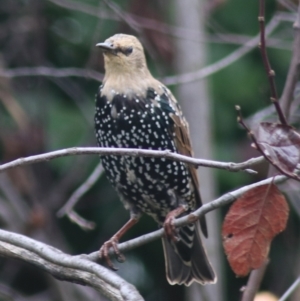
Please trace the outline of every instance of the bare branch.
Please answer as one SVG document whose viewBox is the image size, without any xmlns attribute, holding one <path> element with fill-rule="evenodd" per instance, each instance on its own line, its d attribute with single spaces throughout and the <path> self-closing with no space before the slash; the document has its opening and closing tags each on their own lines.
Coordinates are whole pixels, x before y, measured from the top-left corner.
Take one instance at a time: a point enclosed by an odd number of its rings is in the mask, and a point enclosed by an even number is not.
<svg viewBox="0 0 300 301">
<path fill-rule="evenodd" d="M 39 66 L 41 67 L 23 67 L 11 69 L 0 69 L 0 77 L 5 77 L 10 78 L 28 76 L 37 76 L 60 77 L 82 77 L 89 78 L 93 79 L 97 81 L 102 81 L 104 75 L 96 71 L 92 70 L 77 68 L 64 68 L 60 69 L 58 68 Z"/>
<path fill-rule="evenodd" d="M 91 286 L 106 295 L 112 300 L 143 300 L 142 298 L 134 288 L 114 273 L 99 265 L 89 260 L 98 261 L 99 252 L 97 252 L 87 255 L 72 256 L 65 254 L 54 248 L 21 235 L 2 230 L 0 230 L 0 254 L 3 256 L 17 258 L 35 265 L 52 274 L 53 276 L 62 280 L 70 281 Z M 215 200 L 203 206 L 191 214 L 175 220 L 174 223 L 176 227 L 194 222 L 208 212 L 214 210 L 230 203 L 247 191 L 261 185 L 264 185 L 271 182 L 278 183 L 288 179 L 284 176 L 276 176 L 275 179 L 272 177 L 254 184 L 246 186 L 226 194 Z M 121 252 L 127 251 L 157 239 L 163 236 L 165 230 L 161 229 L 160 230 L 150 233 L 118 245 Z"/>
<path fill-rule="evenodd" d="M 121 10 L 121 9 L 117 4 L 112 2 L 108 0 L 103 0 L 104 3 L 117 15 L 119 19 L 123 21 L 134 31 L 139 34 L 143 33 L 140 27 L 137 23 L 132 17 L 132 16 Z"/>
<path fill-rule="evenodd" d="M 113 20 L 118 21 L 122 20 L 125 17 L 134 20 L 134 26 L 145 29 L 149 29 L 154 31 L 161 32 L 174 37 L 184 39 L 190 39 L 191 31 L 185 28 L 174 26 L 168 25 L 170 24 L 160 22 L 156 20 L 132 14 L 125 11 L 122 12 L 122 15 L 112 13 L 103 9 L 101 11 L 97 11 L 94 6 L 85 3 L 65 0 L 47 0 L 50 2 L 62 7 L 82 12 L 98 18 Z M 192 39 L 195 41 L 201 41 L 199 38 L 199 32 L 196 30 L 192 30 Z M 189 32 L 189 34 L 186 33 Z"/>
<path fill-rule="evenodd" d="M 268 77 L 270 88 L 270 92 L 271 96 L 270 98 L 275 107 L 280 121 L 283 125 L 287 125 L 286 117 L 281 109 L 278 99 L 275 81 L 274 79 L 275 77 L 275 72 L 271 67 L 268 56 L 266 48 L 265 22 L 265 0 L 260 0 L 259 11 L 259 15 L 258 19 L 260 28 L 260 49 L 265 69 Z"/>
<path fill-rule="evenodd" d="M 272 158 L 267 155 L 266 152 L 264 152 L 262 148 L 258 142 L 254 134 L 250 129 L 245 123 L 242 117 L 241 110 L 239 106 L 236 106 L 236 109 L 238 113 L 238 120 L 237 120 L 240 125 L 244 127 L 253 143 L 254 148 L 258 150 L 269 163 L 277 169 L 280 173 L 285 175 L 295 180 L 300 181 L 300 176 L 296 173 L 292 173 L 294 174 L 289 173 L 285 170 L 278 164 L 272 160 Z"/>
<path fill-rule="evenodd" d="M 288 177 L 280 175 L 281 176 L 271 177 L 256 183 L 249 185 L 243 187 L 231 192 L 227 193 L 215 200 L 209 203 L 205 204 L 195 211 L 183 217 L 174 220 L 174 226 L 179 227 L 194 222 L 202 216 L 209 212 L 221 207 L 229 204 L 234 201 L 244 193 L 254 188 L 259 186 L 268 184 L 272 182 L 275 183 L 280 183 L 287 180 Z M 125 242 L 118 245 L 119 252 L 125 252 L 153 241 L 161 238 L 164 234 L 164 228 L 158 230 L 144 235 Z M 94 261 L 98 260 L 99 252 L 94 252 L 86 256 L 90 259 Z M 111 250 L 112 255 L 114 250 Z"/>
<path fill-rule="evenodd" d="M 104 3 L 122 20 L 135 32 L 136 32 L 145 47 L 144 48 L 146 49 L 150 56 L 154 61 L 158 58 L 152 46 L 148 41 L 143 34 L 143 31 L 139 25 L 132 16 L 124 11 L 115 3 L 111 1 L 107 0 L 103 0 Z"/>
<path fill-rule="evenodd" d="M 103 167 L 101 163 L 99 163 L 96 167 L 92 173 L 87 179 L 80 187 L 75 190 L 69 199 L 63 207 L 57 212 L 57 216 L 60 217 L 67 215 L 70 220 L 80 226 L 82 229 L 87 230 L 91 230 L 95 228 L 95 224 L 92 222 L 88 221 L 81 217 L 75 212 L 74 211 L 74 207 L 82 196 L 92 187 L 99 178 L 103 172 L 104 171 Z"/>
<path fill-rule="evenodd" d="M 277 2 L 278 2 L 282 5 L 289 10 L 293 12 L 297 10 L 297 7 L 292 1 L 288 0 L 277 0 Z"/>
<path fill-rule="evenodd" d="M 224 162 L 201 159 L 186 156 L 172 152 L 168 150 L 150 150 L 126 148 L 116 148 L 94 147 L 72 147 L 74 148 L 69 148 L 31 156 L 17 159 L 13 161 L 0 165 L 0 172 L 6 170 L 20 166 L 46 161 L 61 157 L 76 155 L 85 155 L 89 154 L 104 155 L 129 156 L 140 157 L 144 157 L 167 158 L 175 161 L 179 161 L 196 166 L 201 166 L 222 169 L 235 172 L 238 171 L 243 171 L 251 174 L 256 173 L 254 170 L 248 168 L 253 165 L 260 163 L 264 160 L 262 157 L 253 158 L 244 162 L 240 163 Z"/>
<path fill-rule="evenodd" d="M 91 230 L 95 229 L 95 223 L 84 218 L 78 214 L 75 210 L 72 210 L 67 213 L 66 214 L 70 221 L 78 225 L 81 229 L 86 230 Z"/>
<path fill-rule="evenodd" d="M 248 280 L 247 285 L 244 291 L 241 301 L 250 301 L 254 300 L 255 295 L 257 292 L 259 288 L 266 270 L 269 260 L 266 260 L 262 266 L 258 269 L 256 269 L 252 271 Z"/>
<path fill-rule="evenodd" d="M 192 82 L 209 76 L 225 68 L 236 61 L 256 47 L 259 41 L 259 35 L 258 35 L 247 42 L 241 47 L 222 59 L 208 66 L 196 71 L 179 75 L 161 78 L 161 81 L 168 85 L 173 85 L 183 83 Z M 26 76 L 38 76 L 61 77 L 69 77 L 69 76 L 90 78 L 100 82 L 103 78 L 103 74 L 96 71 L 78 68 L 60 68 L 62 69 L 40 66 L 42 67 L 24 67 L 12 69 L 0 70 L 0 76 L 10 78 Z M 281 21 L 290 21 L 290 16 L 285 16 L 283 13 L 272 18 L 266 27 L 265 34 L 267 36 L 275 30 Z M 57 0 L 50 0 L 55 1 Z"/>
<path fill-rule="evenodd" d="M 300 284 L 300 275 L 289 288 L 278 301 L 283 301 L 287 300 L 288 296 L 289 298 L 290 296 Z"/>
<path fill-rule="evenodd" d="M 293 46 L 292 58 L 291 61 L 287 77 L 282 95 L 280 101 L 281 104 L 283 109 L 283 112 L 287 118 L 289 117 L 291 104 L 293 100 L 293 96 L 299 76 L 300 70 L 300 46 L 299 48 L 300 42 L 300 2 L 298 8 L 298 13 L 296 18 L 296 22 L 294 23 L 295 35 Z"/>
<path fill-rule="evenodd" d="M 161 22 L 154 19 L 143 17 L 123 11 L 122 18 L 120 15 L 112 13 L 104 9 L 98 10 L 93 5 L 89 5 L 85 3 L 81 2 L 64 0 L 47 0 L 50 2 L 62 7 L 69 9 L 74 10 L 96 17 L 100 19 L 105 19 L 118 21 L 122 20 L 124 16 L 134 20 L 134 25 L 144 29 L 147 29 L 167 34 L 167 35 L 182 39 L 195 41 L 200 42 L 205 42 L 204 40 L 199 38 L 199 31 L 170 25 L 166 23 Z M 286 13 L 281 12 L 276 16 L 284 20 L 293 22 L 293 20 L 290 20 L 292 14 Z M 285 44 L 282 49 L 290 49 Z M 289 2 L 286 0 L 277 0 L 280 2 Z M 244 39 L 239 43 L 243 44 L 246 42 Z M 208 42 L 213 42 L 216 40 L 213 38 Z M 271 44 L 269 45 L 271 46 L 278 47 Z M 293 8 L 291 11 L 295 11 Z M 273 44 L 277 45 L 277 42 Z"/>
<path fill-rule="evenodd" d="M 104 18 L 112 20 L 118 20 L 120 19 L 109 12 L 102 9 L 103 10 L 97 10 L 95 6 L 86 4 L 84 4 L 81 2 L 76 1 L 60 0 L 48 0 L 48 2 L 50 2 L 62 7 L 69 9 L 78 11 L 92 16 L 100 18 Z"/>
<path fill-rule="evenodd" d="M 254 48 L 256 47 L 259 41 L 259 35 L 256 36 L 247 42 L 247 43 L 230 54 L 222 59 L 208 66 L 196 71 L 174 76 L 165 77 L 163 80 L 164 83 L 168 85 L 173 85 L 181 83 L 193 82 L 213 74 L 228 66 L 239 59 Z M 280 22 L 280 19 L 275 16 L 271 20 L 266 27 L 266 35 L 268 35 L 276 29 Z"/>
<path fill-rule="evenodd" d="M 251 38 L 250 36 L 246 35 L 237 34 L 225 33 L 227 34 L 217 32 L 216 33 L 208 35 L 204 42 L 210 43 L 221 44 L 228 44 L 243 45 L 248 42 Z M 282 39 L 272 37 L 274 38 L 268 38 L 267 42 L 266 40 L 266 45 L 270 48 L 272 48 L 286 50 L 290 51 L 291 50 L 291 46 L 292 44 Z"/>
<path fill-rule="evenodd" d="M 0 252 L 1 256 L 18 259 L 36 266 L 51 274 L 58 279 L 73 282 L 84 285 L 89 285 L 106 296 L 111 300 L 115 300 L 122 301 L 126 300 L 139 301 L 143 300 L 143 299 L 133 286 L 125 281 L 117 275 L 103 267 L 84 258 L 84 256 L 73 256 L 66 254 L 55 248 L 22 235 L 10 232 L 4 230 L 0 230 Z"/>
</svg>

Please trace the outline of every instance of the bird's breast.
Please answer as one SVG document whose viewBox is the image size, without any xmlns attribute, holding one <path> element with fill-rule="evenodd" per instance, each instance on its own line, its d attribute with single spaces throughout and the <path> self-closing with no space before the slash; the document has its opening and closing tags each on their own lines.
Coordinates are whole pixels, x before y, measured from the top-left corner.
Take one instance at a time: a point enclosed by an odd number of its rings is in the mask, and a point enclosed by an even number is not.
<svg viewBox="0 0 300 301">
<path fill-rule="evenodd" d="M 96 103 L 96 113 L 95 118 L 97 139 L 104 146 L 125 147 L 153 149 L 168 149 L 172 151 L 176 151 L 172 135 L 172 120 L 169 115 L 172 108 L 165 110 L 166 104 L 160 104 L 161 97 L 152 92 L 152 97 L 141 98 L 137 96 L 129 98 L 125 95 L 116 94 L 110 102 L 104 95 L 98 95 Z"/>
<path fill-rule="evenodd" d="M 146 98 L 135 97 L 129 98 L 124 95 L 115 95 L 111 101 L 99 93 L 96 102 L 96 112 L 95 116 L 96 134 L 99 145 L 103 147 L 134 148 L 156 150 L 169 150 L 173 152 L 177 152 L 172 130 L 173 124 L 169 114 L 174 111 L 167 98 L 160 95 L 155 94 L 153 90 L 149 90 Z M 180 199 L 193 199 L 193 190 L 191 190 L 191 179 L 187 167 L 184 163 L 170 160 L 163 158 L 156 158 L 125 156 L 102 156 L 102 161 L 108 178 L 117 189 L 124 199 L 129 199 L 137 204 L 140 209 L 145 212 L 150 213 L 156 212 L 156 207 L 160 208 L 159 212 L 167 212 L 172 208 L 176 208 Z"/>
</svg>

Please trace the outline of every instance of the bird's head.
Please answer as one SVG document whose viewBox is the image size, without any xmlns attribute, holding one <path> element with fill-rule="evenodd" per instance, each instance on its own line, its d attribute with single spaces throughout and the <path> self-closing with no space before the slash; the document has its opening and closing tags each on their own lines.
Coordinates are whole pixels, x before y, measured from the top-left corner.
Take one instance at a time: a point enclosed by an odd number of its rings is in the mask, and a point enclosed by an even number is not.
<svg viewBox="0 0 300 301">
<path fill-rule="evenodd" d="M 145 56 L 143 48 L 141 44 L 137 38 L 131 35 L 121 34 L 117 34 L 105 40 L 105 42 L 96 44 L 97 48 L 98 47 L 103 51 L 105 66 L 106 73 L 113 74 L 132 74 L 136 73 L 139 74 L 142 72 L 148 71 L 146 64 Z"/>
</svg>

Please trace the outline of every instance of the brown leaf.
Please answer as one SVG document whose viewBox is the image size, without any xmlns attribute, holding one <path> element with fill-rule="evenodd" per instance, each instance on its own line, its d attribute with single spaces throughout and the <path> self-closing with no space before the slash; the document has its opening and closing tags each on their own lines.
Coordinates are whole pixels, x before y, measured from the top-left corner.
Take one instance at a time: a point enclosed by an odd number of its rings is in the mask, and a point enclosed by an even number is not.
<svg viewBox="0 0 300 301">
<path fill-rule="evenodd" d="M 245 276 L 253 269 L 259 268 L 264 262 L 268 255 L 271 241 L 276 235 L 285 229 L 289 211 L 288 205 L 285 198 L 274 184 L 267 184 L 255 188 L 248 191 L 239 198 L 231 207 L 225 218 L 222 231 L 223 243 L 224 249 L 231 267 L 238 276 Z"/>
<path fill-rule="evenodd" d="M 256 135 L 257 142 L 263 151 L 266 156 L 270 159 L 272 163 L 286 173 L 292 175 L 296 167 L 300 160 L 300 136 L 291 126 L 266 122 L 264 122 L 259 125 L 258 131 Z"/>
</svg>

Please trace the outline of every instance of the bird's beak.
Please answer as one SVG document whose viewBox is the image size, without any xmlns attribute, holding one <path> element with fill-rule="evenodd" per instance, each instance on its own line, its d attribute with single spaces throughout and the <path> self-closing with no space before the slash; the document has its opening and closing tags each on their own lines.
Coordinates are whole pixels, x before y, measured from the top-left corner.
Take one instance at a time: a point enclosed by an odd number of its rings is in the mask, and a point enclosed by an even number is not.
<svg viewBox="0 0 300 301">
<path fill-rule="evenodd" d="M 105 51 L 113 51 L 114 49 L 113 45 L 112 44 L 107 42 L 102 42 L 104 43 L 100 43 L 96 44 L 96 47 L 98 47 Z"/>
</svg>

